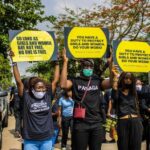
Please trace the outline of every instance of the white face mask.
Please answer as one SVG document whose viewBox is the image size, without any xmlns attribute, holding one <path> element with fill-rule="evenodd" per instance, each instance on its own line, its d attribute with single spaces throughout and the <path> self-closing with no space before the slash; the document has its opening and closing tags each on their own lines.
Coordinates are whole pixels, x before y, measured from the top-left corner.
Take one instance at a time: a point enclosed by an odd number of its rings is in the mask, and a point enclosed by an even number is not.
<svg viewBox="0 0 150 150">
<path fill-rule="evenodd" d="M 33 89 L 32 88 L 32 92 L 34 96 L 38 99 L 39 99 L 43 98 L 46 92 L 37 92 Z"/>
<path fill-rule="evenodd" d="M 142 85 L 136 85 L 136 89 L 137 91 L 141 91 L 142 89 Z"/>
</svg>

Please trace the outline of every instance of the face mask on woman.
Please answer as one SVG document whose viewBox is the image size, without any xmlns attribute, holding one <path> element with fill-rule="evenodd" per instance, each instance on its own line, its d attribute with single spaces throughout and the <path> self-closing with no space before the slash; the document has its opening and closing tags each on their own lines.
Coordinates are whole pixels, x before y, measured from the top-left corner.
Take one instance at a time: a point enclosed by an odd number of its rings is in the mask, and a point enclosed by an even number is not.
<svg viewBox="0 0 150 150">
<path fill-rule="evenodd" d="M 33 89 L 32 88 L 32 92 L 35 97 L 35 98 L 40 99 L 42 99 L 45 95 L 46 92 L 38 92 Z"/>
<path fill-rule="evenodd" d="M 136 89 L 137 91 L 141 91 L 142 89 L 142 85 L 136 85 Z"/>
<path fill-rule="evenodd" d="M 92 76 L 93 72 L 93 69 L 83 69 L 83 75 L 87 77 L 88 77 Z"/>
</svg>

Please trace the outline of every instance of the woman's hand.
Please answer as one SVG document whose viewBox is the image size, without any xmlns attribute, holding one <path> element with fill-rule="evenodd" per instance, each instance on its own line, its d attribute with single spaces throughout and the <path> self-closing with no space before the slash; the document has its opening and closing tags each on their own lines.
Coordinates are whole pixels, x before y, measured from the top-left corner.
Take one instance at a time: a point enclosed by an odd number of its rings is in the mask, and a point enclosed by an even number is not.
<svg viewBox="0 0 150 150">
<path fill-rule="evenodd" d="M 9 50 L 8 55 L 9 55 L 12 62 L 13 62 L 13 57 L 15 56 L 13 51 L 11 50 Z"/>
<path fill-rule="evenodd" d="M 66 55 L 66 49 L 64 48 L 62 52 L 62 55 L 64 62 L 68 62 L 68 57 Z"/>
<path fill-rule="evenodd" d="M 118 65 L 113 65 L 112 68 L 112 70 L 111 70 L 114 76 L 114 77 L 118 77 L 119 75 L 119 70 Z"/>
</svg>

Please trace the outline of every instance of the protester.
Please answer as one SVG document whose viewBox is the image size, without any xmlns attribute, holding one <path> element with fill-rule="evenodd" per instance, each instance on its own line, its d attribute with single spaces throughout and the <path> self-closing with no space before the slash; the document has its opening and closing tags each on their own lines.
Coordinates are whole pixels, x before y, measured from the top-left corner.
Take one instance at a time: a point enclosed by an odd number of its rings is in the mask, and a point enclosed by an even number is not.
<svg viewBox="0 0 150 150">
<path fill-rule="evenodd" d="M 146 146 L 146 150 L 149 150 L 150 148 L 150 85 L 147 85 L 142 87 L 141 95 L 142 99 L 141 102 L 141 106 L 143 114 L 143 116 L 145 123 L 144 121 L 145 125 L 144 123 L 145 131 Z"/>
<path fill-rule="evenodd" d="M 81 65 L 81 71 L 80 76 L 75 78 L 67 79 L 67 77 L 68 71 L 67 73 L 68 58 L 66 57 L 66 53 L 64 49 L 63 58 L 63 66 L 61 75 L 61 79 L 60 83 L 62 88 L 67 89 L 72 89 L 72 97 L 75 102 L 74 113 L 74 117 L 73 122 L 74 120 L 73 129 L 72 146 L 72 150 L 86 150 L 89 145 L 89 150 L 100 150 L 101 148 L 102 136 L 102 119 L 100 107 L 100 100 L 101 102 L 100 95 L 101 89 L 111 88 L 110 87 L 110 81 L 108 80 L 102 80 L 97 76 L 93 74 L 94 64 L 93 60 L 91 59 L 83 59 L 83 60 L 80 65 Z M 81 113 L 77 112 L 81 107 Z"/>
<path fill-rule="evenodd" d="M 112 100 L 113 102 L 111 95 L 111 90 L 113 89 L 108 89 L 104 91 L 106 92 L 104 94 L 105 106 L 105 111 L 107 115 L 107 119 L 108 118 L 112 120 L 115 120 L 116 114 L 115 116 L 115 111 L 112 106 Z M 111 140 L 106 142 L 112 143 L 115 142 L 114 136 L 113 132 L 114 134 L 114 130 L 116 130 L 115 127 L 116 126 L 111 125 L 110 132 L 110 134 Z"/>
<path fill-rule="evenodd" d="M 52 138 L 52 142 L 53 150 L 54 150 L 54 147 L 58 137 L 59 131 L 58 120 L 57 122 L 58 118 L 58 116 L 59 112 L 58 114 L 58 109 L 59 105 L 58 107 L 59 100 L 57 96 L 58 96 L 56 93 L 53 101 L 52 110 L 52 115 L 54 127 L 54 133 Z"/>
<path fill-rule="evenodd" d="M 15 87 L 14 85 L 11 89 L 10 95 L 9 106 L 10 116 L 14 115 L 14 93 Z"/>
<path fill-rule="evenodd" d="M 15 124 L 15 136 L 20 138 L 21 136 L 21 110 L 20 101 L 20 97 L 18 96 L 18 92 L 17 87 L 14 91 L 14 110 Z"/>
<path fill-rule="evenodd" d="M 113 83 L 112 96 L 118 117 L 117 131 L 118 135 L 118 150 L 141 150 L 142 134 L 143 128 L 140 116 L 139 115 L 139 108 L 138 104 L 139 104 L 137 97 L 136 86 L 136 82 L 135 78 L 133 74 L 129 72 L 122 72 L 119 78 L 118 77 L 118 72 L 116 66 L 113 66 L 112 73 L 113 71 L 114 76 Z M 115 83 L 117 82 L 118 84 Z"/>
<path fill-rule="evenodd" d="M 59 100 L 59 124 L 62 128 L 62 135 L 61 148 L 62 150 L 66 150 L 67 143 L 69 130 L 69 127 L 72 134 L 73 117 L 73 114 L 74 102 L 71 97 L 72 97 L 71 91 L 68 91 L 64 90 L 64 91 L 61 98 Z"/>
<path fill-rule="evenodd" d="M 56 62 L 55 70 L 54 79 L 51 85 L 51 88 L 49 88 L 44 80 L 37 77 L 33 78 L 29 83 L 29 86 L 28 90 L 24 90 L 24 85 L 21 79 L 19 71 L 16 62 L 13 62 L 12 67 L 13 65 L 13 71 L 16 82 L 18 89 L 18 93 L 21 98 L 22 96 L 23 106 L 23 125 L 22 136 L 24 140 L 24 150 L 51 150 L 52 148 L 53 123 L 52 118 L 51 105 L 52 95 L 54 94 L 56 87 L 56 85 L 59 79 L 59 66 Z M 14 57 L 13 52 L 11 52 L 9 56 Z"/>
</svg>

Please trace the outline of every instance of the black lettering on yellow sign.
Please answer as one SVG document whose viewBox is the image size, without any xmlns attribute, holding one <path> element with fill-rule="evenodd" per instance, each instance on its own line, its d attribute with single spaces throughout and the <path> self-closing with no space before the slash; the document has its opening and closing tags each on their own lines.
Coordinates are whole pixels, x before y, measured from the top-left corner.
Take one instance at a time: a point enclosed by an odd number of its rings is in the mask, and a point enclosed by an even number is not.
<svg viewBox="0 0 150 150">
<path fill-rule="evenodd" d="M 98 38 L 100 37 L 96 36 L 78 36 L 74 39 L 71 39 L 69 45 L 73 46 L 73 48 L 77 50 L 78 49 L 82 49 L 80 50 L 85 49 L 92 49 L 90 50 L 95 49 L 102 49 L 102 47 L 106 45 L 104 45 L 104 40 Z"/>
<path fill-rule="evenodd" d="M 145 51 L 141 50 L 132 50 L 126 49 L 125 52 L 121 52 L 119 53 L 119 57 L 123 63 L 124 62 L 137 63 L 150 63 L 150 54 L 146 54 Z"/>
<path fill-rule="evenodd" d="M 46 45 L 52 45 L 51 41 L 39 41 L 38 37 L 16 37 L 17 41 L 18 49 L 20 55 L 29 54 L 46 54 L 46 50 L 44 50 L 43 46 Z"/>
</svg>

